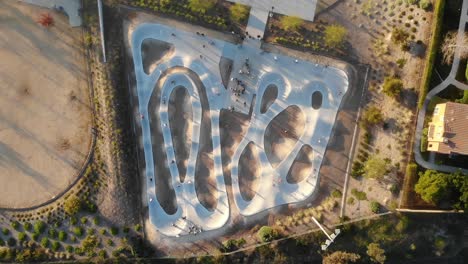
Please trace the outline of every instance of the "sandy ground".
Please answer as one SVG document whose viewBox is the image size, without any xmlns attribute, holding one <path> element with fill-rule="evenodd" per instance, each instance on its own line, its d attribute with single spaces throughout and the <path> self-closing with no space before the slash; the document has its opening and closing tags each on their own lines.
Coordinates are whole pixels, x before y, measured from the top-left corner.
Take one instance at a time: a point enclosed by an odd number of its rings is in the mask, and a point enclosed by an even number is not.
<svg viewBox="0 0 468 264">
<path fill-rule="evenodd" d="M 260 113 L 265 113 L 271 105 L 277 98 L 278 94 L 278 88 L 274 85 L 269 85 L 266 89 L 263 96 L 261 103 L 260 109 Z"/>
<path fill-rule="evenodd" d="M 156 85 L 151 96 L 148 107 L 148 111 L 150 115 L 150 125 L 152 133 L 152 138 L 151 138 L 153 153 L 153 159 L 155 171 L 155 181 L 159 184 L 156 184 L 156 196 L 161 206 L 168 214 L 172 214 L 176 212 L 177 206 L 174 188 L 171 183 L 171 177 L 167 163 L 167 159 L 164 143 L 163 135 L 161 129 L 161 122 L 159 112 L 160 105 L 161 87 L 165 80 L 166 76 L 162 76 Z M 179 154 L 181 152 L 176 150 Z"/>
<path fill-rule="evenodd" d="M 65 188 L 77 177 L 77 173 L 85 159 L 90 146 L 90 108 L 87 82 L 85 72 L 84 56 L 81 45 L 81 29 L 70 27 L 65 16 L 48 10 L 11 1 L 0 1 L 0 8 L 0 162 L 0 207 L 28 207 L 44 202 L 61 192 Z M 49 29 L 44 29 L 35 22 L 44 11 L 50 13 L 56 24 Z"/>
<path fill-rule="evenodd" d="M 289 106 L 275 117 L 268 125 L 265 131 L 265 147 L 264 145 L 265 152 L 273 168 L 276 168 L 280 163 L 283 160 L 289 155 L 298 140 L 304 132 L 305 126 L 305 117 L 301 110 L 296 106 Z"/>
<path fill-rule="evenodd" d="M 155 69 L 157 65 L 161 63 L 172 55 L 174 51 L 174 46 L 169 43 L 158 40 L 152 39 L 147 39 L 143 41 L 141 48 L 142 49 L 143 67 L 146 74 L 150 73 Z"/>
<path fill-rule="evenodd" d="M 261 164 L 259 160 L 259 154 L 255 145 L 254 142 L 250 142 L 244 150 L 239 159 L 239 183 L 242 197 L 246 200 L 251 201 L 256 194 L 257 189 L 258 191 L 258 186 L 261 175 Z"/>
<path fill-rule="evenodd" d="M 193 125 L 192 127 L 193 118 L 190 97 L 186 89 L 182 87 L 177 87 L 172 92 L 169 101 L 168 111 L 170 123 L 169 123 L 172 134 L 172 138 L 178 171 L 179 173 L 180 181 L 183 182 L 186 174 L 192 139 L 192 133 Z"/>
<path fill-rule="evenodd" d="M 304 145 L 300 150 L 287 174 L 286 179 L 288 183 L 296 183 L 300 182 L 309 176 L 312 172 L 313 167 L 312 169 L 313 152 L 312 148 L 308 145 Z"/>
</svg>

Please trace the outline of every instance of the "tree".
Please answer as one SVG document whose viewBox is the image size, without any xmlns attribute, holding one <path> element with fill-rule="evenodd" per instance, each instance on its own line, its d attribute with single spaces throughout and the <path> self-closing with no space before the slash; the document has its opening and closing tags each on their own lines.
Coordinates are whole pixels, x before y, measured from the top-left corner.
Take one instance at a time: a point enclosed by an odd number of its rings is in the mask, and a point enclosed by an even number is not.
<svg viewBox="0 0 468 264">
<path fill-rule="evenodd" d="M 407 40 L 410 34 L 403 29 L 399 28 L 393 28 L 392 34 L 391 37 L 392 42 L 396 44 L 402 44 L 402 45 L 406 44 Z"/>
<path fill-rule="evenodd" d="M 449 188 L 450 183 L 447 174 L 438 172 L 433 170 L 426 170 L 424 174 L 420 173 L 420 176 L 415 186 L 415 190 L 421 197 L 425 201 L 429 203 L 437 204 L 439 202 L 444 198 L 448 196 Z"/>
<path fill-rule="evenodd" d="M 350 253 L 343 251 L 336 251 L 331 254 L 328 255 L 323 258 L 322 264 L 343 264 L 354 263 L 357 261 L 361 258 L 359 254 L 354 253 Z"/>
<path fill-rule="evenodd" d="M 282 16 L 280 20 L 281 27 L 285 30 L 289 31 L 296 31 L 302 26 L 304 22 L 301 18 L 294 16 Z"/>
<path fill-rule="evenodd" d="M 38 222 L 35 222 L 34 227 L 34 232 L 37 234 L 42 234 L 45 230 L 46 226 L 44 222 L 40 221 L 36 221 Z"/>
<path fill-rule="evenodd" d="M 257 234 L 261 242 L 268 242 L 273 240 L 279 237 L 279 235 L 278 231 L 268 226 L 262 226 L 259 230 Z"/>
<path fill-rule="evenodd" d="M 381 179 L 387 172 L 388 168 L 388 165 L 386 161 L 382 159 L 377 156 L 373 156 L 366 161 L 364 167 L 364 176 L 367 178 Z"/>
<path fill-rule="evenodd" d="M 249 7 L 238 3 L 236 3 L 229 8 L 230 15 L 233 20 L 240 23 L 245 21 L 248 17 L 249 13 Z"/>
<path fill-rule="evenodd" d="M 401 80 L 401 79 L 394 77 L 385 77 L 383 87 L 383 92 L 387 95 L 393 98 L 395 98 L 400 95 L 401 92 L 403 88 L 403 83 Z"/>
<path fill-rule="evenodd" d="M 64 209 L 66 213 L 70 215 L 74 215 L 80 211 L 82 206 L 81 203 L 80 199 L 76 196 L 75 195 L 71 197 L 67 198 L 64 204 Z"/>
<path fill-rule="evenodd" d="M 383 122 L 383 116 L 380 110 L 380 109 L 375 106 L 370 106 L 363 114 L 363 121 L 364 125 L 375 125 Z"/>
<path fill-rule="evenodd" d="M 444 38 L 443 42 L 441 46 L 441 50 L 443 55 L 443 62 L 448 65 L 452 63 L 453 61 L 455 51 L 458 47 L 460 50 L 460 58 L 463 59 L 467 59 L 468 57 L 468 48 L 465 46 L 457 46 L 457 31 L 451 31 L 446 34 Z M 462 45 L 466 45 L 467 42 L 468 44 L 468 34 L 465 33 L 463 37 L 462 44 Z"/>
<path fill-rule="evenodd" d="M 208 10 L 212 9 L 215 5 L 217 1 L 218 0 L 189 0 L 189 6 L 192 11 L 199 12 L 205 12 Z"/>
<path fill-rule="evenodd" d="M 386 259 L 385 252 L 380 246 L 378 243 L 372 243 L 368 245 L 366 253 L 371 259 L 374 262 L 383 264 L 384 263 Z"/>
<path fill-rule="evenodd" d="M 336 25 L 330 25 L 326 27 L 325 32 L 325 43 L 328 47 L 333 48 L 337 48 L 341 46 L 344 42 L 347 35 L 347 30 L 342 26 L 338 25 L 334 24 Z"/>
</svg>

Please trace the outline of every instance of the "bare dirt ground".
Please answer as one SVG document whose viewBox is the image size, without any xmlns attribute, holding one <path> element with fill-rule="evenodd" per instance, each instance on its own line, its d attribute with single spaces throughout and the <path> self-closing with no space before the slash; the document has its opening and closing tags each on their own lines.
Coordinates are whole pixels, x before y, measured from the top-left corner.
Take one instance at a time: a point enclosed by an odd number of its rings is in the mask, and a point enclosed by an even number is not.
<svg viewBox="0 0 468 264">
<path fill-rule="evenodd" d="M 266 89 L 263 95 L 260 108 L 260 111 L 262 114 L 266 112 L 273 102 L 277 99 L 278 93 L 278 88 L 274 85 L 269 85 Z"/>
<path fill-rule="evenodd" d="M 258 188 L 261 172 L 261 165 L 259 161 L 259 155 L 256 147 L 254 142 L 250 142 L 244 150 L 239 159 L 239 183 L 242 197 L 248 201 L 252 200 L 255 195 Z"/>
<path fill-rule="evenodd" d="M 281 161 L 283 161 L 292 150 L 295 144 L 304 132 L 305 126 L 305 116 L 298 106 L 289 106 L 281 112 L 270 122 L 265 130 L 264 139 L 264 145 L 265 153 L 273 168 L 277 167 Z"/>
<path fill-rule="evenodd" d="M 69 27 L 68 18 L 61 14 L 49 10 L 11 1 L 0 1 L 0 88 L 0 183 L 0 207 L 28 207 L 45 202 L 65 189 L 76 177 L 88 153 L 90 145 L 90 123 L 91 119 L 88 86 L 85 71 L 85 63 L 81 40 L 82 36 L 81 29 Z M 39 26 L 36 21 L 43 12 L 50 13 L 54 19 L 54 25 L 48 29 Z"/>
<path fill-rule="evenodd" d="M 159 110 L 160 108 L 161 85 L 165 82 L 167 75 L 163 75 L 156 84 L 150 99 L 148 107 L 148 111 L 150 120 L 150 128 L 152 132 L 152 136 L 151 138 L 153 155 L 155 182 L 156 180 L 156 197 L 161 206 L 168 214 L 172 214 L 176 212 L 177 206 L 174 188 L 171 183 L 171 177 L 167 163 L 167 158 L 162 130 L 161 129 L 161 123 Z M 166 74 L 171 73 L 170 69 Z M 180 150 L 175 150 L 179 153 L 180 153 Z"/>
<path fill-rule="evenodd" d="M 141 50 L 143 66 L 144 70 L 146 74 L 150 74 L 155 68 L 159 64 L 172 55 L 174 51 L 174 46 L 166 42 L 154 39 L 145 39 L 142 43 Z"/>
<path fill-rule="evenodd" d="M 312 169 L 313 152 L 312 148 L 308 145 L 304 145 L 300 150 L 291 167 L 288 172 L 286 179 L 288 183 L 299 183 L 307 177 L 312 174 Z"/>
<path fill-rule="evenodd" d="M 193 125 L 192 127 L 193 117 L 190 96 L 185 88 L 181 87 L 177 87 L 172 92 L 169 99 L 169 105 L 168 109 L 169 119 L 169 123 L 172 135 L 172 143 L 174 147 L 176 162 L 179 173 L 180 181 L 184 182 L 186 174 L 192 139 L 192 133 Z"/>
</svg>

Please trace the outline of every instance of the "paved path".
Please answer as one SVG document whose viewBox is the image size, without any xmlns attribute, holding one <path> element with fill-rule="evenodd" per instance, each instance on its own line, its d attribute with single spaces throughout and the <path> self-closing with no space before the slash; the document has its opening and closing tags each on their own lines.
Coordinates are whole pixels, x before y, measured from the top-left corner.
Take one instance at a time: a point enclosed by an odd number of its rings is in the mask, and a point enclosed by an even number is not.
<svg viewBox="0 0 468 264">
<path fill-rule="evenodd" d="M 69 22 L 72 27 L 79 27 L 82 23 L 82 19 L 80 15 L 81 4 L 81 0 L 20 0 L 22 1 L 31 4 L 51 9 L 54 9 L 65 12 L 69 18 Z"/>
<path fill-rule="evenodd" d="M 421 154 L 420 148 L 421 144 L 421 138 L 427 107 L 432 98 L 433 97 L 445 89 L 450 85 L 454 85 L 463 90 L 468 90 L 468 85 L 461 83 L 455 79 L 460 63 L 461 46 L 466 45 L 463 41 L 465 32 L 465 27 L 468 20 L 468 0 L 464 0 L 463 3 L 460 20 L 457 39 L 457 46 L 450 74 L 444 81 L 432 89 L 426 96 L 423 106 L 418 115 L 414 148 L 415 159 L 418 164 L 424 168 L 453 173 L 459 170 L 468 175 L 468 170 L 446 165 L 438 165 L 425 160 L 424 159 Z"/>
</svg>

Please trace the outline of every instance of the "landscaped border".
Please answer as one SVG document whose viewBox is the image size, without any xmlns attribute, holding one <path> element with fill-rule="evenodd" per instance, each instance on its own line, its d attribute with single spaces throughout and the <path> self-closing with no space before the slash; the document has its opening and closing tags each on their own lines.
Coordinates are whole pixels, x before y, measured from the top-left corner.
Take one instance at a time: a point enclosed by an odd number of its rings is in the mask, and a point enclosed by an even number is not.
<svg viewBox="0 0 468 264">
<path fill-rule="evenodd" d="M 439 45 L 441 38 L 442 23 L 446 0 L 437 0 L 435 4 L 434 11 L 434 19 L 433 23 L 431 41 L 430 39 L 429 47 L 424 70 L 422 78 L 422 83 L 420 88 L 420 92 L 418 104 L 418 109 L 422 109 L 427 93 L 428 93 L 433 71 L 434 64 L 438 50 Z"/>
</svg>

